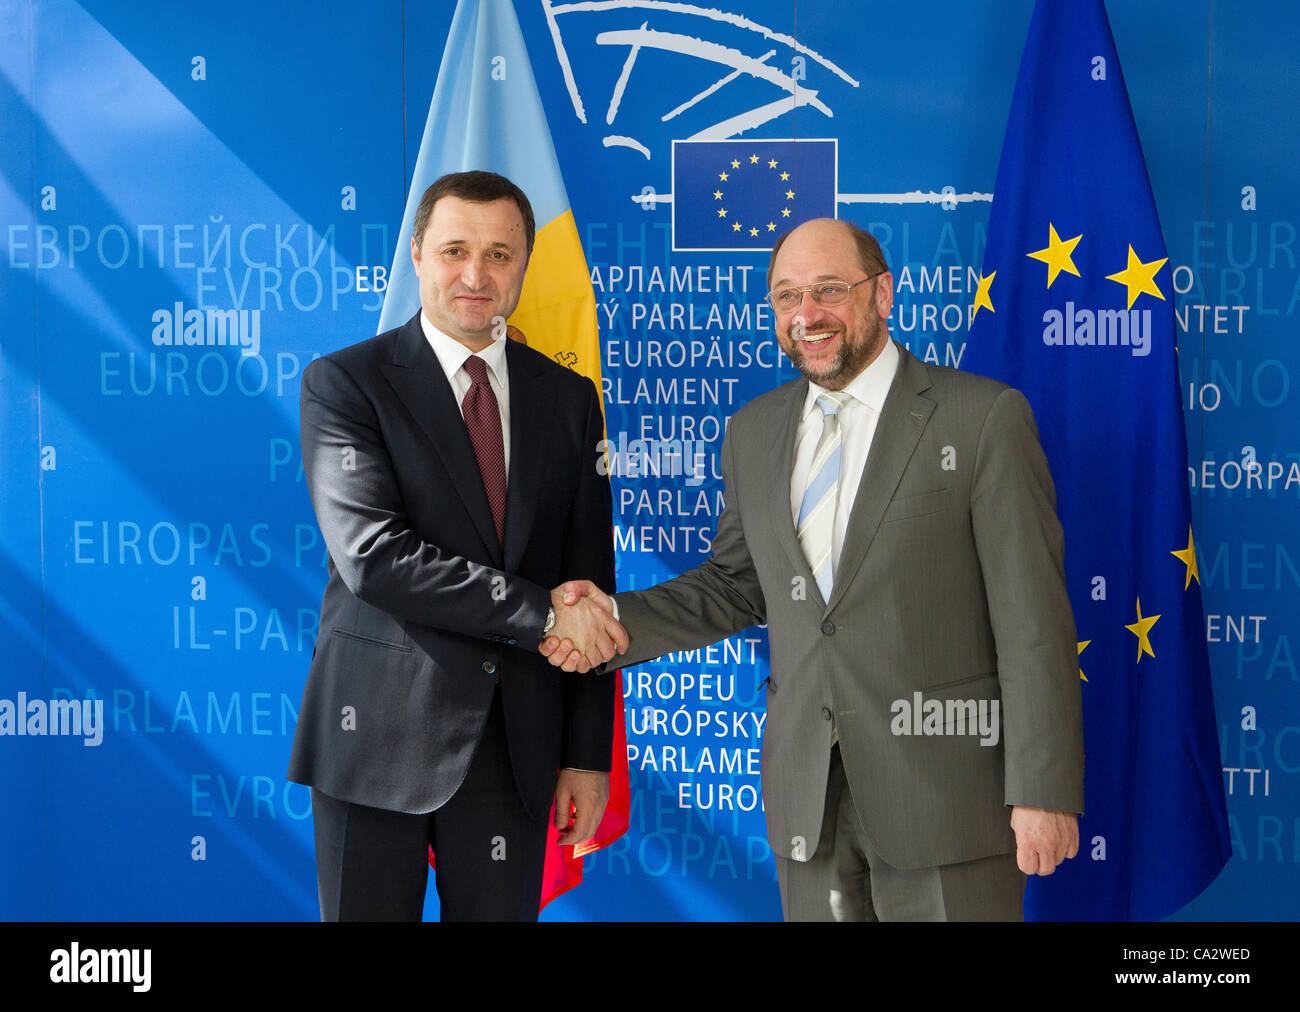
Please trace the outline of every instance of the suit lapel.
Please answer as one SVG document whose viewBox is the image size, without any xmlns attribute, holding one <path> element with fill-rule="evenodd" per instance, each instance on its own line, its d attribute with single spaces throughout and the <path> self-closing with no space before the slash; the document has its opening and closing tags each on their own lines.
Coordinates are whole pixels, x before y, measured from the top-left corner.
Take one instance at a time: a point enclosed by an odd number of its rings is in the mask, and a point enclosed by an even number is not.
<svg viewBox="0 0 1300 1012">
<path fill-rule="evenodd" d="M 542 476 L 545 472 L 549 441 L 556 429 L 541 422 L 553 417 L 554 385 L 543 382 L 537 367 L 538 363 L 525 347 L 507 339 L 506 356 L 509 378 L 511 461 L 508 483 L 505 534 L 504 569 L 512 572 L 516 569 L 527 546 L 536 510 Z M 588 458 L 594 468 L 596 449 L 593 445 Z"/>
<path fill-rule="evenodd" d="M 858 487 L 837 567 L 828 612 L 839 602 L 863 561 L 923 432 L 935 407 L 934 401 L 920 395 L 931 386 L 927 371 L 922 363 L 900 346 L 900 363 L 882 410 Z"/>
<path fill-rule="evenodd" d="M 808 389 L 808 381 L 803 377 L 786 386 L 787 394 L 785 404 L 772 413 L 775 423 L 769 434 L 769 445 L 777 448 L 769 480 L 772 494 L 769 498 L 772 526 L 796 576 L 802 577 L 811 592 L 820 596 L 818 585 L 798 541 L 790 503 L 791 485 L 798 428 Z"/>
<path fill-rule="evenodd" d="M 380 368 L 397 395 L 434 447 L 450 476 L 452 488 L 459 497 L 482 540 L 489 557 L 497 568 L 502 568 L 502 555 L 476 456 L 458 404 L 445 374 L 423 333 L 417 313 L 397 334 L 392 362 Z"/>
</svg>

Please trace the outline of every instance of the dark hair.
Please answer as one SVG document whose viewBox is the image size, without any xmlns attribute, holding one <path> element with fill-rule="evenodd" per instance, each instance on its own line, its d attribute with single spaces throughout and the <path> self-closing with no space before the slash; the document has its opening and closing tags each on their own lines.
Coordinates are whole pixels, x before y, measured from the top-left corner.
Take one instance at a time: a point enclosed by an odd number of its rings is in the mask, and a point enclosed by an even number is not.
<svg viewBox="0 0 1300 1012">
<path fill-rule="evenodd" d="M 439 199 L 450 196 L 477 203 L 488 203 L 502 199 L 512 199 L 520 211 L 525 229 L 527 254 L 531 255 L 535 238 L 535 220 L 531 206 L 524 192 L 506 177 L 490 172 L 473 170 L 444 175 L 428 187 L 422 196 L 414 219 L 412 235 L 417 247 L 422 246 L 422 239 L 434 206 Z"/>
<path fill-rule="evenodd" d="M 889 270 L 879 242 L 872 234 L 845 220 L 837 222 L 846 228 L 856 244 L 860 263 L 865 273 L 869 275 Z M 794 229 L 792 228 L 781 235 L 776 241 L 772 249 L 767 276 L 767 283 L 770 290 L 772 279 L 772 271 L 778 252 L 786 239 Z"/>
</svg>

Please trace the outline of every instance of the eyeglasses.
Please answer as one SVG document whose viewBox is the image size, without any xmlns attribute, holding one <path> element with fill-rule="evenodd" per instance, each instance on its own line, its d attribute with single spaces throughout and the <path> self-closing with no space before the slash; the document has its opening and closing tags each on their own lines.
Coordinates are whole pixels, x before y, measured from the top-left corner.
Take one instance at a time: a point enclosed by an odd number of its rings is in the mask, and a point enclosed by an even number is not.
<svg viewBox="0 0 1300 1012">
<path fill-rule="evenodd" d="M 785 288 L 769 292 L 766 297 L 774 309 L 779 312 L 790 312 L 802 305 L 803 293 L 810 293 L 817 304 L 824 306 L 834 306 L 845 302 L 853 289 L 879 276 L 883 270 L 852 284 L 842 281 L 823 281 L 811 285 Z"/>
</svg>

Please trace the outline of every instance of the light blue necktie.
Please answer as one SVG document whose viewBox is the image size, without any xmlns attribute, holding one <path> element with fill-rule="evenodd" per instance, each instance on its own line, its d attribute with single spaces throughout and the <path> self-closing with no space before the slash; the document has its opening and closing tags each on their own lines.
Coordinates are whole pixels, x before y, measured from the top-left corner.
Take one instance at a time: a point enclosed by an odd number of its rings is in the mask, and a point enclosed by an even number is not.
<svg viewBox="0 0 1300 1012">
<path fill-rule="evenodd" d="M 852 396 L 839 390 L 819 394 L 816 403 L 823 413 L 823 429 L 809 469 L 809 480 L 801 502 L 796 528 L 799 542 L 816 580 L 824 602 L 829 602 L 833 581 L 832 545 L 838 493 L 841 456 L 841 436 L 838 413 Z"/>
</svg>

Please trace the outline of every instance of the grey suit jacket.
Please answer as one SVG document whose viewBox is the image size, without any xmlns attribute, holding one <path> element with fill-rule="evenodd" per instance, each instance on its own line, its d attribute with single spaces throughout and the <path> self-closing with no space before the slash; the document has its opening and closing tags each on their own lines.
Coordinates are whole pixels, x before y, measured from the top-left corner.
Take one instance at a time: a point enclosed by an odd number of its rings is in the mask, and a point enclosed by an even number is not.
<svg viewBox="0 0 1300 1012">
<path fill-rule="evenodd" d="M 1081 813 L 1083 788 L 1081 704 L 1075 630 L 1063 572 L 1063 535 L 1055 510 L 1055 492 L 1028 402 L 1018 391 L 990 379 L 923 363 L 902 349 L 859 486 L 829 602 L 823 601 L 795 536 L 789 500 L 795 436 L 808 382 L 800 378 L 750 402 L 733 417 L 721 450 L 726 502 L 708 561 L 695 570 L 648 590 L 616 596 L 631 646 L 615 663 L 626 666 L 673 651 L 709 644 L 757 623 L 768 622 L 772 653 L 761 773 L 769 838 L 776 855 L 806 860 L 814 854 L 821 827 L 834 713 L 846 775 L 867 838 L 890 865 L 908 869 L 966 861 L 1014 850 L 1010 804 Z M 966 706 L 948 700 L 999 703 L 998 743 L 984 745 Z M 931 734 L 894 733 L 921 727 L 920 715 L 903 720 L 898 700 L 923 711 L 943 703 L 943 719 L 930 721 Z"/>
</svg>

